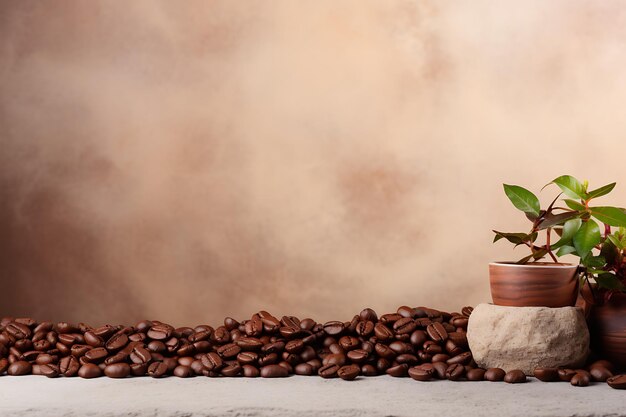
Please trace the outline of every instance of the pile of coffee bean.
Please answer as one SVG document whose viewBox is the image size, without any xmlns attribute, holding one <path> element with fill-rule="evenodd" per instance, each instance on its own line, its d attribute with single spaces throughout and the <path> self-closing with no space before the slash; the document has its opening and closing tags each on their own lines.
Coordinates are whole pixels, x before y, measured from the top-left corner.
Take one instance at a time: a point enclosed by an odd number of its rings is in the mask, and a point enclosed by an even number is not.
<svg viewBox="0 0 626 417">
<path fill-rule="evenodd" d="M 360 376 L 390 375 L 394 377 L 410 377 L 418 381 L 439 379 L 477 381 L 504 381 L 510 383 L 527 382 L 523 371 L 514 370 L 507 373 L 501 369 L 482 369 L 476 366 L 468 347 L 466 331 L 472 307 L 464 307 L 460 313 L 449 313 L 429 308 L 401 306 L 395 313 L 379 315 L 368 307 L 347 322 L 333 321 L 318 323 L 309 317 L 301 320 L 293 316 L 284 316 L 280 319 L 263 310 L 240 322 L 228 316 L 220 326 L 202 325 L 176 328 L 160 321 L 142 321 L 133 326 L 106 325 L 95 328 L 86 324 L 39 322 L 29 318 L 1 318 L 0 323 L 0 375 L 36 375 L 93 378 L 105 375 L 112 378 L 125 378 L 131 376 L 150 376 L 156 378 L 172 375 L 183 378 L 197 376 L 222 377 L 286 377 L 293 374 L 352 380 Z M 584 386 L 584 373 L 579 370 L 569 379 L 574 385 Z M 623 375 L 607 380 L 615 389 L 625 386 Z M 599 380 L 600 371 L 589 370 L 589 380 Z M 612 376 L 612 367 L 605 365 L 601 376 Z"/>
</svg>

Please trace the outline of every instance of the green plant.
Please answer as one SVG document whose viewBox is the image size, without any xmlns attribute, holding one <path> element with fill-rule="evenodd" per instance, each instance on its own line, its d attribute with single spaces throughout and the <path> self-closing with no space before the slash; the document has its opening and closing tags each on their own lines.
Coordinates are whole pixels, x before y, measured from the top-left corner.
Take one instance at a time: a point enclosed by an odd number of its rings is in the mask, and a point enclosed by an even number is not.
<svg viewBox="0 0 626 417">
<path fill-rule="evenodd" d="M 558 257 L 570 254 L 580 258 L 582 280 L 593 279 L 606 297 L 610 297 L 614 291 L 626 291 L 626 210 L 618 207 L 589 205 L 592 201 L 611 192 L 617 183 L 612 183 L 596 189 L 589 191 L 587 181 L 581 182 L 570 175 L 563 175 L 546 184 L 542 189 L 552 184 L 557 185 L 561 191 L 546 209 L 541 209 L 538 197 L 528 190 L 520 186 L 503 184 L 505 193 L 514 206 L 523 212 L 532 225 L 528 232 L 516 233 L 495 231 L 494 242 L 505 239 L 517 246 L 524 245 L 530 249 L 530 254 L 519 260 L 518 263 L 535 262 L 548 256 L 556 263 Z M 544 244 L 538 244 L 537 240 L 540 233 L 545 235 Z M 561 199 L 565 206 L 557 206 L 556 203 L 563 194 L 566 198 Z M 612 232 L 612 227 L 619 228 Z"/>
</svg>

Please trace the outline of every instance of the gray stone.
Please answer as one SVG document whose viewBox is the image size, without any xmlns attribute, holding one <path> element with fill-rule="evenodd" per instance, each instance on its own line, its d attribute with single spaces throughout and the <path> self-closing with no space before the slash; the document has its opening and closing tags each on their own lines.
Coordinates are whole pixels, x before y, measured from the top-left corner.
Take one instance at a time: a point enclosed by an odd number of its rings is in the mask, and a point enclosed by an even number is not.
<svg viewBox="0 0 626 417">
<path fill-rule="evenodd" d="M 582 367 L 589 353 L 589 332 L 582 310 L 576 307 L 551 308 L 545 307 L 509 307 L 486 304 L 480 304 L 475 308 L 470 316 L 467 333 L 468 340 L 474 359 L 479 366 L 485 368 L 497 367 L 505 370 L 520 369 L 531 376 L 536 367 Z"/>
</svg>

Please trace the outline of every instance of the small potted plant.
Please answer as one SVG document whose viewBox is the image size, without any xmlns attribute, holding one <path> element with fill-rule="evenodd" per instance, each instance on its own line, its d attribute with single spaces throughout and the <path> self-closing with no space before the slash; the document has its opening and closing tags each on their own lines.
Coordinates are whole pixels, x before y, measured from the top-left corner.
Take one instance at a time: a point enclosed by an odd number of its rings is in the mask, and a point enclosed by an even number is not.
<svg viewBox="0 0 626 417">
<path fill-rule="evenodd" d="M 545 210 L 541 209 L 538 197 L 523 187 L 504 184 L 505 193 L 514 206 L 524 212 L 531 225 L 529 232 L 515 233 L 495 231 L 494 242 L 505 239 L 517 246 L 523 245 L 529 248 L 530 254 L 515 262 L 494 262 L 489 265 L 491 292 L 494 303 L 498 305 L 517 306 L 536 306 L 559 307 L 574 305 L 578 294 L 579 271 L 584 271 L 582 278 L 589 282 L 590 275 L 608 283 L 608 278 L 601 276 L 597 269 L 605 266 L 605 257 L 601 254 L 596 254 L 604 240 L 597 221 L 603 223 L 606 236 L 610 233 L 610 226 L 626 226 L 626 213 L 621 208 L 588 205 L 591 200 L 607 194 L 614 188 L 615 182 L 589 192 L 587 182 L 582 183 L 572 176 L 564 175 L 555 179 L 546 185 L 555 184 L 562 190 Z M 581 265 L 559 262 L 557 258 L 569 254 L 579 256 Z M 562 199 L 566 207 L 557 206 L 556 202 L 562 194 L 569 198 Z M 544 235 L 543 244 L 538 243 L 539 234 Z M 541 262 L 547 255 L 553 262 Z"/>
</svg>

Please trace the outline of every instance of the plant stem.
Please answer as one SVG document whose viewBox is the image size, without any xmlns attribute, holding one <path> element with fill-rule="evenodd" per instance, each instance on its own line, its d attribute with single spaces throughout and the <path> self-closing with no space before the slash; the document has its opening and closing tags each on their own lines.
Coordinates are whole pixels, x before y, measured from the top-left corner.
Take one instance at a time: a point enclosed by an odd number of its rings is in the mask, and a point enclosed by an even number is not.
<svg viewBox="0 0 626 417">
<path fill-rule="evenodd" d="M 554 254 L 552 252 L 550 246 L 551 228 L 547 228 L 546 231 L 546 249 L 548 253 L 554 262 L 557 263 L 558 261 Z"/>
</svg>

